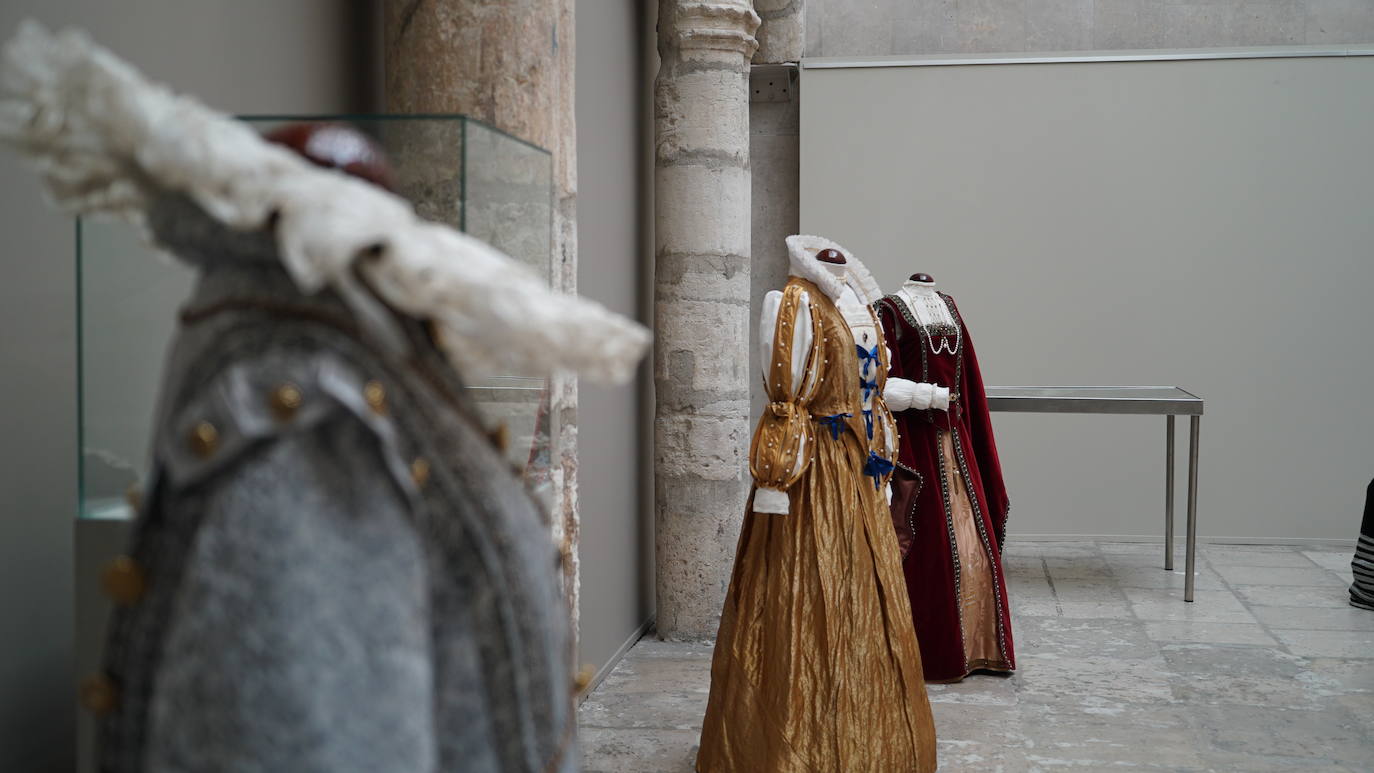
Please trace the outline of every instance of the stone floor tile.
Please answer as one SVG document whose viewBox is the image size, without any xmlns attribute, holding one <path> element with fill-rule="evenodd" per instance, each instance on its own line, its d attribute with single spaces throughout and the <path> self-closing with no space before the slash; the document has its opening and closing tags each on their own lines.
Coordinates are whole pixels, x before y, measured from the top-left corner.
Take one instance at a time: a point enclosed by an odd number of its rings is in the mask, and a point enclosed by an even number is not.
<svg viewBox="0 0 1374 773">
<path fill-rule="evenodd" d="M 1098 542 L 1098 550 L 1105 555 L 1117 554 L 1124 555 L 1138 554 L 1162 557 L 1164 550 L 1162 539 L 1160 542 Z"/>
<path fill-rule="evenodd" d="M 1343 658 L 1365 658 L 1374 659 L 1374 631 L 1319 631 L 1297 630 L 1274 630 L 1274 634 L 1292 654 L 1310 657 Z"/>
<path fill-rule="evenodd" d="M 1328 694 L 1318 687 L 1324 682 L 1311 671 L 1310 661 L 1275 648 L 1209 644 L 1172 644 L 1161 646 L 1161 653 L 1168 667 L 1169 677 L 1175 699 L 1184 705 L 1239 705 L 1264 706 L 1317 711 Z"/>
<path fill-rule="evenodd" d="M 1043 557 L 1068 558 L 1081 558 L 1100 557 L 1100 552 L 1097 548 L 1095 543 L 1089 542 L 1038 542 L 1029 544 L 1034 545 L 1033 554 Z"/>
<path fill-rule="evenodd" d="M 1338 587 L 1313 587 L 1270 585 L 1237 585 L 1234 590 L 1249 606 L 1288 606 L 1342 608 L 1348 607 L 1348 592 Z"/>
<path fill-rule="evenodd" d="M 1303 770 L 1310 767 L 1327 769 L 1331 766 L 1362 764 L 1368 766 L 1373 748 L 1366 731 L 1349 712 L 1338 706 L 1319 711 L 1290 710 L 1285 708 L 1228 705 L 1224 706 L 1193 706 L 1190 712 L 1205 760 L 1210 755 L 1244 756 L 1254 767 L 1233 767 L 1228 770 Z M 1268 767 L 1274 764 L 1290 767 Z"/>
<path fill-rule="evenodd" d="M 1058 607 L 1061 612 L 1056 616 L 1075 619 L 1131 619 L 1133 616 L 1128 604 L 1123 600 L 1112 599 L 1100 601 L 1064 601 L 1059 603 Z"/>
<path fill-rule="evenodd" d="M 701 657 L 709 660 L 712 656 L 714 648 L 713 643 L 689 642 L 679 642 L 659 640 L 651 634 L 637 642 L 628 656 L 633 659 L 656 657 L 670 657 L 674 658 L 689 657 Z"/>
<path fill-rule="evenodd" d="M 1179 603 L 1180 607 L 1195 606 L 1208 606 L 1223 609 L 1238 609 L 1246 607 L 1241 599 L 1229 589 L 1197 589 L 1194 603 Z M 1142 604 L 1177 602 L 1182 597 L 1171 588 L 1145 588 L 1133 586 L 1123 586 L 1122 592 L 1132 604 Z"/>
<path fill-rule="evenodd" d="M 710 660 L 690 658 L 651 658 L 628 662 L 623 662 L 601 682 L 608 690 L 624 692 L 650 692 L 677 689 L 684 684 L 693 684 L 703 681 L 709 684 L 710 674 Z"/>
<path fill-rule="evenodd" d="M 1032 770 L 1203 770 L 1202 761 L 1196 750 L 1194 736 L 1186 715 L 1167 706 L 1151 705 L 1128 705 L 1112 714 L 1093 713 L 1074 707 L 1047 705 L 1022 714 L 1022 732 L 1026 740 L 1025 756 Z"/>
<path fill-rule="evenodd" d="M 608 692 L 649 692 L 678 689 L 683 685 L 709 684 L 711 659 L 711 650 L 701 645 L 664 642 L 638 643 L 603 681 L 602 685 Z"/>
<path fill-rule="evenodd" d="M 1076 601 L 1066 602 L 1055 599 L 1017 599 L 1013 596 L 1012 605 L 1012 616 L 1039 617 L 1061 617 L 1079 619 L 1135 619 L 1133 614 L 1126 600 L 1086 601 Z"/>
<path fill-rule="evenodd" d="M 1294 545 L 1272 544 L 1245 544 L 1218 542 L 1205 542 L 1200 547 L 1205 550 L 1213 550 L 1247 552 L 1291 552 L 1297 549 Z"/>
<path fill-rule="evenodd" d="M 1053 654 L 1068 657 L 1106 657 L 1128 659 L 1151 657 L 1158 654 L 1158 646 L 1149 639 L 1141 622 L 1135 620 L 1102 618 L 1082 619 L 1059 617 L 1028 617 L 1013 631 L 1018 653 L 1022 655 Z"/>
<path fill-rule="evenodd" d="M 657 730 L 699 730 L 704 716 L 709 688 L 709 682 L 682 686 L 678 689 L 652 692 L 629 692 L 597 689 L 583 702 L 579 710 L 580 723 L 587 727 Z"/>
<path fill-rule="evenodd" d="M 1261 646 L 1276 646 L 1275 640 L 1259 624 L 1201 622 L 1195 621 L 1157 621 L 1146 623 L 1146 630 L 1151 639 L 1159 643 L 1174 642 L 1191 642 L 1252 645 Z"/>
<path fill-rule="evenodd" d="M 1112 573 L 1110 566 L 1104 558 L 1097 556 L 1067 557 L 1050 556 L 1041 557 L 1042 565 L 1052 579 L 1057 583 L 1062 580 L 1077 579 L 1086 579 L 1104 581 L 1111 579 Z"/>
<path fill-rule="evenodd" d="M 1337 765 L 1327 758 L 1274 757 L 1232 752 L 1217 752 L 1205 750 L 1199 753 L 1209 773 L 1304 773 L 1308 771 L 1324 773 L 1368 773 L 1368 767 L 1359 769 Z"/>
<path fill-rule="evenodd" d="M 1096 602 L 1122 600 L 1123 596 L 1120 588 L 1110 575 L 1099 577 L 1084 577 L 1052 578 L 1050 582 L 1056 598 L 1065 601 Z"/>
<path fill-rule="evenodd" d="M 1040 544 L 1036 542 L 1021 541 L 1017 541 L 1014 535 L 1009 538 L 1008 542 L 1003 548 L 1003 557 L 1006 558 L 1020 556 L 1035 556 L 1039 554 L 1034 546 Z"/>
<path fill-rule="evenodd" d="M 1048 596 L 1052 595 L 1048 579 L 1040 569 L 1034 572 L 1023 570 L 1013 572 L 1005 572 L 1005 578 L 1009 592 L 1035 596 Z"/>
<path fill-rule="evenodd" d="M 1193 603 L 1183 602 L 1177 591 L 1154 589 L 1126 588 L 1125 592 L 1137 617 L 1147 621 L 1188 621 L 1230 623 L 1257 623 L 1256 619 L 1241 601 L 1230 591 L 1196 590 Z"/>
<path fill-rule="evenodd" d="M 1011 600 L 1011 612 L 1014 632 L 1017 628 L 1020 620 L 1024 618 L 1037 617 L 1054 617 L 1063 615 L 1062 606 L 1052 598 L 1034 598 L 1018 597 L 1013 592 Z"/>
<path fill-rule="evenodd" d="M 1341 695 L 1349 693 L 1370 693 L 1370 700 L 1374 704 L 1374 663 L 1367 659 L 1309 658 L 1309 671 L 1319 680 L 1315 688 L 1321 690 L 1323 695 Z"/>
<path fill-rule="evenodd" d="M 1023 572 L 1006 572 L 1005 578 L 1009 592 L 1015 595 L 1035 597 L 1053 597 L 1047 579 L 1042 572 L 1033 573 Z"/>
<path fill-rule="evenodd" d="M 1329 587 L 1341 585 L 1339 580 L 1332 572 L 1315 566 L 1303 568 L 1287 567 L 1267 567 L 1225 565 L 1214 567 L 1216 572 L 1226 581 L 1234 585 L 1265 585 Z"/>
<path fill-rule="evenodd" d="M 1043 575 L 1043 560 L 1041 556 L 1032 554 L 1003 554 L 1002 561 L 1004 570 L 1007 574 L 1018 572 Z"/>
<path fill-rule="evenodd" d="M 1024 655 L 1018 659 L 1018 699 L 1024 704 L 1042 705 L 1052 704 L 1084 712 L 1110 716 L 1122 712 L 1128 705 L 1169 703 L 1173 698 L 1164 662 L 1160 656 L 1125 659 L 1098 656 L 1086 657 L 1073 657 L 1051 654 L 1047 655 Z"/>
<path fill-rule="evenodd" d="M 1153 555 L 1147 556 L 1136 553 L 1115 553 L 1106 557 L 1107 567 L 1112 568 L 1112 574 L 1116 575 L 1150 571 L 1158 571 L 1158 573 L 1171 573 L 1175 571 L 1181 575 L 1183 574 L 1183 562 L 1176 562 L 1171 570 L 1165 570 L 1163 557 Z M 1206 568 L 1206 562 L 1199 562 L 1197 568 Z"/>
<path fill-rule="evenodd" d="M 1021 742 L 1020 725 L 1021 709 L 1014 705 L 984 705 L 965 703 L 932 702 L 932 713 L 934 718 L 937 736 L 942 739 L 969 741 L 985 741 L 992 738 L 1001 738 L 1004 746 L 1016 746 Z M 993 732 L 992 728 L 1005 729 L 1001 733 Z"/>
<path fill-rule="evenodd" d="M 1019 756 L 1019 749 L 1024 743 L 1020 727 L 1020 710 L 1015 707 L 943 703 L 932 702 L 937 739 L 937 754 L 940 773 L 979 773 L 988 772 L 1018 773 L 1027 770 L 1024 759 Z"/>
<path fill-rule="evenodd" d="M 1010 677 L 974 676 L 959 684 L 927 686 L 936 721 L 942 773 L 1057 773 L 1061 771 L 1194 771 L 1198 773 L 1256 773 L 1319 770 L 1325 773 L 1370 773 L 1374 746 L 1374 642 L 1374 614 L 1351 609 L 1339 574 L 1348 563 L 1346 552 L 1273 546 L 1207 546 L 1199 552 L 1198 598 L 1192 605 L 1182 602 L 1182 572 L 1163 572 L 1160 543 L 1035 542 L 1009 546 L 1006 563 L 1020 670 Z M 584 769 L 590 773 L 690 773 L 708 690 L 711 645 L 648 641 L 639 643 L 580 708 Z M 1222 576 L 1280 578 L 1228 584 Z M 1317 585 L 1288 584 L 1311 579 L 1312 570 L 1327 574 Z"/>
<path fill-rule="evenodd" d="M 1340 572 L 1349 570 L 1354 552 L 1354 543 L 1348 549 L 1312 550 L 1301 551 L 1303 555 L 1314 563 L 1327 569 Z"/>
<path fill-rule="evenodd" d="M 928 697 L 932 704 L 953 704 L 977 706 L 981 710 L 987 707 L 1001 706 L 1007 707 L 1016 705 L 1020 682 L 1015 675 L 986 674 L 982 673 L 972 675 L 957 683 L 931 683 L 926 686 Z"/>
<path fill-rule="evenodd" d="M 1275 550 L 1262 550 L 1242 549 L 1238 547 L 1209 545 L 1204 550 L 1207 559 L 1213 567 L 1231 566 L 1311 568 L 1315 565 L 1308 557 L 1293 549 Z"/>
<path fill-rule="evenodd" d="M 1158 568 L 1162 570 L 1164 563 L 1164 555 L 1160 546 L 1155 546 L 1156 549 L 1149 552 L 1125 553 L 1104 553 L 1103 557 L 1107 564 L 1113 567 L 1122 566 L 1134 566 Z M 1184 557 L 1183 551 L 1175 551 L 1175 562 L 1181 564 Z M 1197 563 L 1206 564 L 1200 553 L 1197 557 Z"/>
<path fill-rule="evenodd" d="M 1368 734 L 1374 735 L 1374 697 L 1366 693 L 1353 693 L 1324 699 L 1324 705 L 1327 710 L 1340 711 L 1348 711 L 1357 723 Z M 1374 751 L 1374 742 L 1371 742 L 1371 751 Z"/>
<path fill-rule="evenodd" d="M 1255 606 L 1253 610 L 1255 617 L 1263 624 L 1272 629 L 1338 630 L 1351 631 L 1374 631 L 1374 612 L 1349 606 L 1344 608 Z"/>
<path fill-rule="evenodd" d="M 694 769 L 695 759 L 699 741 L 699 733 L 695 731 L 636 730 L 597 728 L 583 728 L 579 734 L 583 773 L 691 773 Z"/>
<path fill-rule="evenodd" d="M 1174 570 L 1165 570 L 1157 566 L 1113 566 L 1113 578 L 1122 588 L 1152 588 L 1182 591 L 1186 584 L 1186 574 L 1183 564 L 1180 560 Z M 1208 567 L 1195 568 L 1195 590 L 1224 590 L 1227 586 L 1218 575 Z"/>
<path fill-rule="evenodd" d="M 937 740 L 939 773 L 1030 773 L 1036 770 L 1025 758 L 1024 754 L 1019 748 L 1009 748 L 995 738 L 979 741 L 948 740 L 942 737 Z"/>
<path fill-rule="evenodd" d="M 1042 573 L 1035 576 L 1007 576 L 1007 580 L 1009 593 L 1014 600 L 1020 598 L 1039 598 L 1050 599 L 1054 598 L 1054 591 L 1047 578 Z"/>
<path fill-rule="evenodd" d="M 1329 570 L 1334 575 L 1339 586 L 1343 588 L 1348 588 L 1353 581 L 1353 574 L 1350 568 L 1342 570 Z"/>
</svg>

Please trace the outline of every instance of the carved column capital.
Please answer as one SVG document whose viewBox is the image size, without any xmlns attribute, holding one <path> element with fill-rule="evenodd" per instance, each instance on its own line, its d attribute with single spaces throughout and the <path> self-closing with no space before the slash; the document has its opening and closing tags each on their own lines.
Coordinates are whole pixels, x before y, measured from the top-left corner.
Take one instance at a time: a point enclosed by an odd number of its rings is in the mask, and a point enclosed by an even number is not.
<svg viewBox="0 0 1374 773">
<path fill-rule="evenodd" d="M 755 35 L 762 21 L 748 0 L 718 0 L 714 2 L 684 2 L 680 0 L 664 0 L 662 8 L 670 13 L 661 13 L 660 18 L 671 27 L 670 44 L 682 51 L 697 49 L 738 53 L 748 61 L 759 47 Z"/>
</svg>

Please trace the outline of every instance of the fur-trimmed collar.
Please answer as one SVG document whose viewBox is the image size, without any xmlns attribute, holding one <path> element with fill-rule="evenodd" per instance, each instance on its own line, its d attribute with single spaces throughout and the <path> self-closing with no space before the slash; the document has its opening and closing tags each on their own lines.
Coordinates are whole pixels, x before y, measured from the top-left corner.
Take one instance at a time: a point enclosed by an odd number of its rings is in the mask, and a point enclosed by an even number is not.
<svg viewBox="0 0 1374 773">
<path fill-rule="evenodd" d="M 331 285 L 372 333 L 401 346 L 405 340 L 385 332 L 392 314 L 434 323 L 444 351 L 468 378 L 501 373 L 547 373 L 557 369 L 575 370 L 594 380 L 630 380 L 652 336 L 643 326 L 585 298 L 553 291 L 545 278 L 486 243 L 441 224 L 422 220 L 406 200 L 336 170 L 321 168 L 259 136 L 252 128 L 143 78 L 135 69 L 78 32 L 51 33 L 35 22 L 25 22 L 0 52 L 0 140 L 33 157 L 55 200 L 77 212 L 121 215 L 147 227 L 158 203 L 181 195 L 216 227 L 186 228 L 180 254 L 195 253 L 202 265 L 244 258 L 243 244 L 253 247 L 247 255 L 280 261 L 301 293 L 309 296 Z M 228 247 L 225 232 L 245 233 Z M 176 232 L 162 229 L 151 234 L 160 239 Z"/>
<path fill-rule="evenodd" d="M 825 249 L 835 249 L 845 256 L 850 285 L 864 305 L 870 305 L 883 297 L 883 292 L 862 262 L 857 259 L 851 251 L 824 237 L 809 235 L 794 235 L 786 237 L 791 273 L 812 282 L 834 301 L 838 301 L 845 283 L 816 258 L 816 253 Z"/>
</svg>

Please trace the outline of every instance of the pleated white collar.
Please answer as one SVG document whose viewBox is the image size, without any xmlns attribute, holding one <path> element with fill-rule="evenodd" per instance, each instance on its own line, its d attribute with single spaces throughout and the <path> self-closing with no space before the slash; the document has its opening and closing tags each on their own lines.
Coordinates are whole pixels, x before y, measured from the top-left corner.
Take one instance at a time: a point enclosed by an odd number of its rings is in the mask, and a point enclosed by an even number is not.
<svg viewBox="0 0 1374 773">
<path fill-rule="evenodd" d="M 821 262 L 816 256 L 821 250 L 834 249 L 846 257 L 845 267 L 849 285 L 865 305 L 871 304 L 883 297 L 883 292 L 866 267 L 854 254 L 837 243 L 823 237 L 811 235 L 793 235 L 786 238 L 789 255 L 790 273 L 813 282 L 833 301 L 838 302 L 847 281 L 828 268 L 829 264 Z"/>
</svg>

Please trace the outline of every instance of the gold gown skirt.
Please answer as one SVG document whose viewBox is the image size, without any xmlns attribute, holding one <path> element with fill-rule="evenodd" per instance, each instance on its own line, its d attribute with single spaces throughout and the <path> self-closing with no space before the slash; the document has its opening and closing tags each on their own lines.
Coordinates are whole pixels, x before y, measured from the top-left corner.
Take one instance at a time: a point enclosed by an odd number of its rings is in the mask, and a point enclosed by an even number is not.
<svg viewBox="0 0 1374 773">
<path fill-rule="evenodd" d="M 896 538 L 883 496 L 861 472 L 865 455 L 852 431 L 835 438 L 818 431 L 815 462 L 791 489 L 790 515 L 753 514 L 746 514 L 714 655 L 711 689 L 696 766 L 699 773 L 929 773 L 936 769 L 935 736 Z"/>
</svg>

